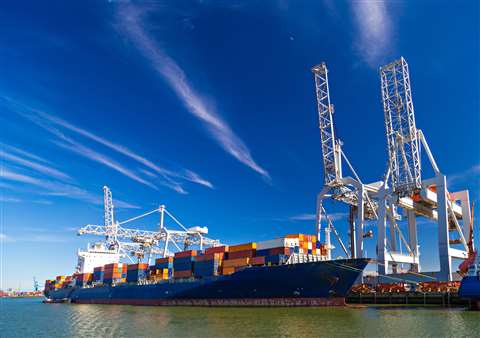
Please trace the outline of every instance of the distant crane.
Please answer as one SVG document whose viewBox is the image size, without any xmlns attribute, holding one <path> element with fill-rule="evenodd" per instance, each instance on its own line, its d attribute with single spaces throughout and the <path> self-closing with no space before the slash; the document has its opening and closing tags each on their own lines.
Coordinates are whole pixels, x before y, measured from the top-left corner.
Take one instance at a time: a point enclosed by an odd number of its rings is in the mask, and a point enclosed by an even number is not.
<svg viewBox="0 0 480 338">
<path fill-rule="evenodd" d="M 36 279 L 35 275 L 33 278 L 33 287 L 35 292 L 38 292 L 40 290 L 40 286 L 37 280 Z"/>
<path fill-rule="evenodd" d="M 204 246 L 216 246 L 221 245 L 219 241 L 205 237 L 208 232 L 208 228 L 198 226 L 187 228 L 162 205 L 155 209 L 138 216 L 119 222 L 114 219 L 114 208 L 111 190 L 106 186 L 104 186 L 104 225 L 86 225 L 78 230 L 78 235 L 83 235 L 87 234 L 105 236 L 105 243 L 109 249 L 129 258 L 133 262 L 131 255 L 141 261 L 146 256 L 149 263 L 153 254 L 159 255 L 165 257 L 171 254 L 170 248 L 173 247 L 173 250 L 184 250 L 191 246 L 198 245 L 202 250 Z M 156 213 L 159 213 L 159 231 L 154 231 L 124 228 L 123 225 Z M 165 216 L 167 216 L 183 230 L 172 230 L 167 228 L 165 222 Z M 120 238 L 126 240 L 121 242 Z"/>
</svg>

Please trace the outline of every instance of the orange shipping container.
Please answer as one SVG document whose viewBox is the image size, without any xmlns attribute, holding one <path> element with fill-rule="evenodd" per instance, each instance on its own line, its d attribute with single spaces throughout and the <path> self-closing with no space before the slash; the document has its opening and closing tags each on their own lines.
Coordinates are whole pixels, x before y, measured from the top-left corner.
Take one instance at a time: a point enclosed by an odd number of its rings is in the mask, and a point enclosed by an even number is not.
<svg viewBox="0 0 480 338">
<path fill-rule="evenodd" d="M 248 243 L 231 246 L 229 246 L 229 252 L 235 252 L 249 250 L 256 249 L 256 243 L 254 242 L 250 243 Z"/>
<path fill-rule="evenodd" d="M 236 267 L 245 266 L 249 264 L 250 260 L 250 258 L 246 257 L 248 258 L 241 258 L 224 260 L 223 265 L 225 267 Z"/>
<path fill-rule="evenodd" d="M 229 275 L 234 273 L 235 271 L 235 267 L 223 267 L 222 272 L 223 275 Z"/>
<path fill-rule="evenodd" d="M 302 241 L 303 239 L 304 241 L 304 234 L 288 234 L 290 235 L 286 235 L 285 238 L 297 238 Z"/>
<path fill-rule="evenodd" d="M 129 264 L 127 268 L 129 270 L 143 270 L 148 269 L 148 264 L 146 263 L 140 263 L 136 264 Z"/>
<path fill-rule="evenodd" d="M 228 258 L 231 259 L 244 258 L 248 257 L 251 258 L 255 256 L 255 254 L 256 250 L 254 249 L 252 250 L 245 250 L 233 252 L 229 252 L 228 254 Z"/>
<path fill-rule="evenodd" d="M 229 250 L 229 246 L 220 246 L 216 247 L 213 247 L 205 249 L 205 254 L 220 253 L 228 252 Z"/>
<path fill-rule="evenodd" d="M 265 265 L 265 256 L 261 256 L 257 257 L 254 257 L 252 258 L 250 263 L 252 264 L 250 265 Z"/>
</svg>

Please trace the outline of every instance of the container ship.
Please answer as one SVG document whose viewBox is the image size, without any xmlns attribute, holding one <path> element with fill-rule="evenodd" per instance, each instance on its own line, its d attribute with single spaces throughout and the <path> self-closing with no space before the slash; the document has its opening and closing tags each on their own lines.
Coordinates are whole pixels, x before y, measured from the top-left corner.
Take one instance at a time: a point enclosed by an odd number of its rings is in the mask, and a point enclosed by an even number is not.
<svg viewBox="0 0 480 338">
<path fill-rule="evenodd" d="M 315 235 L 295 234 L 281 238 L 260 242 L 254 242 L 228 246 L 224 245 L 211 247 L 201 250 L 190 250 L 177 252 L 171 257 L 156 258 L 155 264 L 139 263 L 133 264 L 118 263 L 119 256 L 105 247 L 92 246 L 86 251 L 79 251 L 79 263 L 76 271 L 82 271 L 69 276 L 57 276 L 54 280 L 46 280 L 44 293 L 47 298 L 46 302 L 62 302 L 96 304 L 165 305 L 202 306 L 340 306 L 345 305 L 345 298 L 352 286 L 369 262 L 367 258 L 330 260 L 326 246 L 317 242 Z"/>
</svg>

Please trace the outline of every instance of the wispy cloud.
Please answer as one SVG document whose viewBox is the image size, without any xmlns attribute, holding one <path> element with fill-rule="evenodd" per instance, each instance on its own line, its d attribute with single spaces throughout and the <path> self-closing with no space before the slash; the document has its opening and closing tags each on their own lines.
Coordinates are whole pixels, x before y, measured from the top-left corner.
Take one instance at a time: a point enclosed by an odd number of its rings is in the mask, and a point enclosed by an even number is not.
<svg viewBox="0 0 480 338">
<path fill-rule="evenodd" d="M 171 88 L 180 99 L 192 115 L 202 121 L 209 133 L 219 144 L 225 151 L 242 163 L 257 172 L 265 179 L 270 180 L 269 173 L 256 162 L 251 155 L 250 151 L 242 140 L 236 135 L 228 124 L 215 112 L 213 108 L 207 106 L 205 101 L 194 89 L 189 82 L 183 69 L 168 55 L 159 46 L 145 28 L 144 16 L 150 9 L 150 7 L 138 7 L 131 4 L 120 4 L 118 8 L 118 18 L 120 30 L 127 38 L 131 40 L 140 51 L 151 63 L 156 72 L 168 83 Z"/>
<path fill-rule="evenodd" d="M 456 186 L 460 183 L 477 178 L 477 182 L 478 180 L 478 176 L 480 173 L 480 164 L 477 164 L 473 166 L 462 172 L 458 172 L 447 176 L 448 184 L 452 186 Z"/>
<path fill-rule="evenodd" d="M 386 1 L 376 0 L 365 0 L 363 1 L 352 1 L 351 6 L 356 27 L 354 47 L 362 59 L 370 66 L 374 68 L 378 68 L 380 63 L 386 55 L 391 47 L 392 35 L 392 23 L 388 11 Z"/>
<path fill-rule="evenodd" d="M 311 221 L 316 220 L 316 214 L 302 213 L 304 214 L 293 215 L 295 216 L 290 216 L 288 219 L 291 221 Z M 347 213 L 337 212 L 339 213 L 334 213 L 328 214 L 328 215 L 332 221 L 340 220 L 342 219 L 346 219 L 348 215 Z"/>
<path fill-rule="evenodd" d="M 0 242 L 13 242 L 14 240 L 9 236 L 3 233 L 0 233 Z"/>
<path fill-rule="evenodd" d="M 50 164 L 51 162 L 37 155 L 31 153 L 22 149 L 9 145 L 3 143 L 2 146 L 3 148 L 8 150 L 9 151 L 28 158 L 35 161 L 42 162 L 46 164 Z"/>
<path fill-rule="evenodd" d="M 0 196 L 0 202 L 9 203 L 18 203 L 22 202 L 22 200 L 16 197 L 6 196 Z"/>
<path fill-rule="evenodd" d="M 52 167 L 43 164 L 37 163 L 32 161 L 13 154 L 9 153 L 5 151 L 0 152 L 0 157 L 11 162 L 15 163 L 28 168 L 36 171 L 45 175 L 53 177 L 62 180 L 71 180 L 70 176 Z"/>
<path fill-rule="evenodd" d="M 45 195 L 67 197 L 67 198 L 85 201 L 92 204 L 101 205 L 103 204 L 103 199 L 100 195 L 96 195 L 73 185 L 60 182 L 42 179 L 15 172 L 10 169 L 4 167 L 0 172 L 0 178 L 5 180 L 19 182 L 44 189 L 45 190 L 41 193 Z M 141 207 L 125 202 L 116 200 L 115 205 L 120 208 L 131 208 L 138 209 Z"/>
<path fill-rule="evenodd" d="M 124 146 L 117 144 L 99 136 L 89 131 L 74 125 L 56 116 L 23 104 L 6 97 L 1 97 L 11 109 L 47 131 L 64 142 L 53 141 L 55 144 L 85 157 L 103 164 L 143 184 L 153 187 L 156 185 L 142 178 L 138 174 L 115 161 L 105 155 L 91 149 L 67 136 L 58 128 L 62 128 L 100 144 L 134 160 L 155 172 L 141 171 L 151 177 L 155 177 L 154 172 L 159 175 L 164 179 L 159 183 L 179 193 L 183 194 L 187 193 L 176 179 L 179 179 L 202 185 L 213 189 L 213 184 L 196 173 L 188 169 L 180 168 L 175 171 L 161 167 L 144 157 L 136 153 Z"/>
<path fill-rule="evenodd" d="M 72 139 L 64 139 L 69 143 L 59 142 L 53 142 L 63 148 L 78 154 L 93 161 L 100 163 L 128 177 L 135 181 L 157 190 L 158 188 L 153 184 L 145 180 L 136 174 L 136 173 L 115 161 L 107 156 L 87 147 L 77 142 Z"/>
</svg>

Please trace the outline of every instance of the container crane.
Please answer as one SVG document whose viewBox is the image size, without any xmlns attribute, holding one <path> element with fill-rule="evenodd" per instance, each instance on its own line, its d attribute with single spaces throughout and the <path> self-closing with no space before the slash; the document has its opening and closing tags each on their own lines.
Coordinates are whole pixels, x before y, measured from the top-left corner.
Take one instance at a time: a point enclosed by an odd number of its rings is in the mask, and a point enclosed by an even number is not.
<svg viewBox="0 0 480 338">
<path fill-rule="evenodd" d="M 164 204 L 155 209 L 138 216 L 119 222 L 114 219 L 114 208 L 111 190 L 106 186 L 104 186 L 104 225 L 95 225 L 89 224 L 84 226 L 78 230 L 78 235 L 84 235 L 88 234 L 93 235 L 105 236 L 105 245 L 109 250 L 122 256 L 127 257 L 133 262 L 131 255 L 140 260 L 146 256 L 149 263 L 153 254 L 165 257 L 171 254 L 171 249 L 180 251 L 185 250 L 192 246 L 199 246 L 201 250 L 206 246 L 216 246 L 220 245 L 220 241 L 211 239 L 205 236 L 208 232 L 208 228 L 199 226 L 187 228 L 172 214 L 166 208 Z M 159 230 L 155 231 L 127 228 L 124 225 L 146 217 L 153 214 L 159 214 Z M 176 225 L 182 230 L 174 230 L 167 228 L 165 222 L 167 216 Z"/>
<path fill-rule="evenodd" d="M 362 182 L 342 149 L 343 143 L 336 136 L 333 117 L 334 107 L 330 101 L 330 97 L 327 65 L 323 62 L 311 68 L 314 75 L 318 110 L 324 173 L 324 186 L 317 198 L 316 224 L 318 240 L 320 239 L 322 217 L 327 219 L 327 226 L 325 230 L 326 243 L 329 248 L 329 258 L 331 258 L 330 231 L 334 230 L 335 236 L 339 239 L 338 233 L 332 227 L 332 223 L 323 206 L 323 201 L 328 198 L 345 203 L 350 206 L 350 253 L 345 252 L 349 257 L 358 258 L 363 257 L 363 241 L 365 237 L 364 230 L 365 219 L 377 219 L 376 202 L 371 199 L 371 194 L 378 192 L 381 182 L 366 184 Z M 342 160 L 344 160 L 353 176 L 343 177 L 343 171 Z M 340 241 L 342 249 L 346 251 L 344 244 Z"/>
<path fill-rule="evenodd" d="M 446 176 L 440 172 L 423 132 L 416 127 L 410 80 L 409 68 L 405 59 L 402 57 L 380 68 L 381 88 L 388 153 L 388 166 L 383 185 L 377 195 L 378 206 L 377 245 L 379 274 L 386 274 L 391 266 L 393 274 L 397 272 L 398 264 L 410 264 L 409 272 L 420 272 L 420 267 L 416 217 L 423 216 L 437 222 L 440 264 L 440 271 L 436 276 L 442 280 L 453 280 L 452 258 L 465 259 L 469 250 L 465 239 L 469 233 L 470 206 L 468 190 L 453 193 L 449 193 L 447 189 Z M 422 171 L 421 152 L 422 148 L 427 155 L 430 164 L 435 174 L 434 178 L 422 180 Z M 400 218 L 399 209 L 403 209 L 408 225 L 408 238 L 404 236 L 397 223 Z M 389 225 L 390 243 L 387 237 L 387 221 Z M 408 253 L 402 253 L 401 249 L 402 243 Z M 458 238 L 452 238 L 449 233 L 456 234 Z M 464 248 L 453 248 L 460 243 Z M 397 234 L 401 242 L 397 244 Z M 461 227 L 459 220 L 463 222 Z"/>
</svg>

